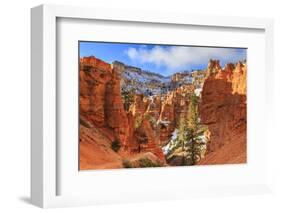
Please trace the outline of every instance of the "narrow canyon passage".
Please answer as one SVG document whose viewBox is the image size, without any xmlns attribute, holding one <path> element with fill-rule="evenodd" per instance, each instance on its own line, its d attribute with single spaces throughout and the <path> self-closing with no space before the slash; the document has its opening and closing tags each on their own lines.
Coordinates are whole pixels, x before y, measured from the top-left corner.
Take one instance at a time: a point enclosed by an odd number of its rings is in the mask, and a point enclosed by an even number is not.
<svg viewBox="0 0 281 213">
<path fill-rule="evenodd" d="M 247 67 L 246 62 L 238 62 L 234 64 L 228 64 L 222 69 L 218 60 L 210 60 L 208 66 L 205 70 L 196 70 L 176 73 L 171 76 L 164 76 L 150 72 L 118 62 L 110 64 L 92 56 L 80 58 L 80 164 L 80 169 L 102 169 L 148 167 L 206 165 L 211 164 L 246 163 L 246 77 Z"/>
</svg>

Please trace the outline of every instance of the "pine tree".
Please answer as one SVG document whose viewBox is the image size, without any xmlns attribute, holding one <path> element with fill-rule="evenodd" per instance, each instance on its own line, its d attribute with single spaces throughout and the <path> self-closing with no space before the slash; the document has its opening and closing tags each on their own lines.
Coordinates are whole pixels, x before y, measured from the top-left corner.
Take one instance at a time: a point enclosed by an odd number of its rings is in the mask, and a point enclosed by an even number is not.
<svg viewBox="0 0 281 213">
<path fill-rule="evenodd" d="M 121 90 L 121 94 L 123 102 L 124 108 L 127 111 L 129 111 L 129 109 L 131 105 L 134 101 L 134 96 L 135 92 L 132 88 L 131 90 L 126 88 L 122 88 Z"/>
<path fill-rule="evenodd" d="M 193 165 L 199 160 L 196 158 L 201 158 L 202 149 L 207 146 L 206 145 L 206 141 L 202 141 L 202 138 L 200 141 L 199 137 L 203 135 L 208 129 L 208 128 L 200 123 L 199 116 L 198 107 L 199 99 L 195 94 L 191 96 L 189 105 L 188 109 L 187 118 L 188 123 L 187 126 L 187 137 L 189 141 L 190 152 L 191 160 L 191 164 Z"/>
<path fill-rule="evenodd" d="M 192 130 L 196 130 L 198 127 L 198 97 L 196 95 L 192 95 L 190 98 L 190 102 L 188 107 L 187 116 L 187 125 L 188 129 Z"/>
<path fill-rule="evenodd" d="M 199 99 L 195 94 L 190 97 L 189 103 L 187 107 L 187 113 L 181 116 L 178 125 L 178 134 L 176 140 L 173 142 L 175 143 L 174 147 L 169 154 L 169 157 L 173 156 L 173 152 L 178 153 L 178 150 L 181 149 L 182 165 L 192 165 L 196 164 L 201 157 L 203 152 L 206 147 L 206 141 L 201 139 L 204 133 L 208 128 L 200 123 L 198 107 Z"/>
<path fill-rule="evenodd" d="M 179 128 L 178 136 L 178 140 L 181 145 L 182 149 L 182 151 L 184 151 L 184 147 L 187 139 L 186 136 L 187 127 L 186 124 L 186 119 L 182 116 L 181 115 L 179 122 L 178 128 Z"/>
<path fill-rule="evenodd" d="M 197 153 L 196 152 L 196 139 L 198 132 L 199 123 L 198 122 L 198 98 L 196 95 L 192 95 L 190 98 L 190 102 L 188 107 L 187 120 L 187 138 L 189 141 L 190 152 L 191 160 L 192 165 L 196 163 L 196 159 L 195 157 Z"/>
</svg>

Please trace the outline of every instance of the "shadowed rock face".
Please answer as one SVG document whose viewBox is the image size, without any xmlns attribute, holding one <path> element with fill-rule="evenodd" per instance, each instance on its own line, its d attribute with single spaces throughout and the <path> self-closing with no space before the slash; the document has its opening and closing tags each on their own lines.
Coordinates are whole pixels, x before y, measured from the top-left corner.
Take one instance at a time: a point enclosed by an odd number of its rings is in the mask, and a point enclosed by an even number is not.
<svg viewBox="0 0 281 213">
<path fill-rule="evenodd" d="M 246 73 L 247 69 L 245 64 L 239 63 L 235 66 L 232 64 L 227 65 L 224 69 L 221 69 L 217 61 L 211 61 L 209 64 L 207 77 L 204 84 L 202 92 L 202 98 L 200 106 L 200 115 L 202 123 L 207 124 L 210 131 L 210 141 L 208 144 L 207 156 L 198 164 L 209 164 L 232 163 L 246 163 L 246 129 L 247 125 L 246 108 Z"/>
</svg>

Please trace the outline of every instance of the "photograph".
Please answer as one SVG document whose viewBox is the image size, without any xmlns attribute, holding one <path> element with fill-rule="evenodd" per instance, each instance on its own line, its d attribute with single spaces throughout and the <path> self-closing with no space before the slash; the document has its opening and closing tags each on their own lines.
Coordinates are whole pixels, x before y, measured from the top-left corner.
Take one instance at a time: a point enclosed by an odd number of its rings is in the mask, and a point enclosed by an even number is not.
<svg viewBox="0 0 281 213">
<path fill-rule="evenodd" d="M 247 164 L 247 48 L 241 47 L 228 47 L 135 43 L 126 43 L 91 41 L 78 41 L 79 102 L 79 137 L 78 142 L 79 170 L 122 169 L 135 168 L 214 165 L 233 164 Z"/>
</svg>

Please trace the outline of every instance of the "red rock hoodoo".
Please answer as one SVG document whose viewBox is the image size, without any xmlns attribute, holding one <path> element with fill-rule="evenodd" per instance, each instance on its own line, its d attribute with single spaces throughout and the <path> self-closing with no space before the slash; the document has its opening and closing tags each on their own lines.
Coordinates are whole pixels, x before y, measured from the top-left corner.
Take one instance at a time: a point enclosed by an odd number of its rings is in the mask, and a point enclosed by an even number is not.
<svg viewBox="0 0 281 213">
<path fill-rule="evenodd" d="M 246 108 L 246 85 L 247 65 L 239 62 L 235 65 L 231 64 L 226 65 L 224 69 L 220 68 L 219 61 L 213 61 L 211 60 L 208 66 L 206 80 L 205 80 L 202 92 L 202 98 L 200 106 L 200 112 L 201 122 L 208 126 L 210 133 L 210 141 L 208 144 L 207 154 L 203 160 L 199 162 L 199 164 L 246 163 L 246 131 L 247 125 Z"/>
<path fill-rule="evenodd" d="M 135 119 L 130 112 L 126 112 L 124 108 L 120 91 L 120 77 L 123 70 L 119 64 L 109 64 L 101 60 L 94 57 L 85 57 L 80 59 L 80 146 L 80 169 L 109 168 L 118 168 L 122 167 L 122 160 L 132 157 L 132 154 L 138 154 L 146 152 L 150 152 L 156 156 L 163 163 L 165 159 L 160 147 L 155 142 L 151 125 L 145 121 L 142 122 L 139 129 L 134 130 L 134 125 Z M 121 143 L 121 148 L 119 152 L 114 152 L 111 147 L 112 142 L 117 140 Z M 146 140 L 143 146 L 140 149 L 138 138 L 139 131 L 141 131 Z"/>
</svg>

